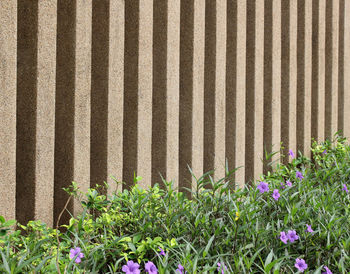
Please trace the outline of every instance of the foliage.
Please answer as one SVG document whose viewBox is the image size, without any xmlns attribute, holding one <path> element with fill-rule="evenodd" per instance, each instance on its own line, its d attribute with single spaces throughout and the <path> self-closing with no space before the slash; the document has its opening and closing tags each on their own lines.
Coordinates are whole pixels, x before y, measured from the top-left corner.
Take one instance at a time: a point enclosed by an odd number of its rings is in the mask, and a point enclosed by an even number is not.
<svg viewBox="0 0 350 274">
<path fill-rule="evenodd" d="M 38 221 L 29 222 L 26 226 L 18 225 L 23 230 L 8 230 L 10 224 L 0 217 L 0 272 L 9 273 L 56 273 L 57 271 L 69 273 L 119 273 L 127 261 L 137 262 L 143 271 L 147 262 L 152 261 L 161 273 L 172 273 L 181 266 L 189 273 L 214 273 L 219 268 L 226 273 L 291 273 L 297 271 L 296 262 L 304 260 L 307 265 L 306 273 L 320 273 L 327 267 L 335 273 L 350 273 L 350 194 L 346 191 L 350 186 L 350 148 L 345 139 L 337 135 L 334 142 L 326 141 L 321 144 L 313 142 L 311 159 L 301 154 L 286 164 L 277 163 L 273 171 L 261 176 L 259 181 L 241 188 L 233 189 L 232 174 L 228 172 L 225 178 L 214 182 L 211 171 L 197 179 L 193 176 L 196 183 L 192 189 L 177 191 L 171 181 L 144 190 L 136 183 L 142 179 L 135 176 L 135 185 L 130 189 L 107 196 L 98 188 L 90 188 L 87 193 L 80 193 L 75 183 L 66 191 L 81 201 L 82 213 L 57 231 Z M 79 264 L 75 262 L 77 256 L 71 255 L 68 251 L 79 246 L 84 256 Z"/>
</svg>

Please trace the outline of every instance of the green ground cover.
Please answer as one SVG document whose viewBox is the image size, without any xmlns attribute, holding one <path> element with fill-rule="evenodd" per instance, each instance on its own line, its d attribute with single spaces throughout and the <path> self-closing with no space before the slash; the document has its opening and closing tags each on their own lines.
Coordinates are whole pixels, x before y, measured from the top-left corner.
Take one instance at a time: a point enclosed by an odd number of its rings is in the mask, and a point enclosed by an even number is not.
<svg viewBox="0 0 350 274">
<path fill-rule="evenodd" d="M 17 224 L 23 230 L 7 230 L 13 223 L 0 219 L 0 273 L 190 273 L 350 273 L 350 267 L 350 180 L 350 148 L 345 139 L 338 136 L 334 142 L 313 143 L 311 159 L 291 151 L 287 157 L 292 158 L 289 164 L 275 164 L 272 172 L 262 176 L 257 182 L 251 183 L 240 189 L 234 189 L 230 180 L 232 173 L 227 171 L 227 177 L 215 182 L 210 172 L 197 179 L 193 190 L 177 191 L 170 181 L 147 189 L 141 189 L 137 184 L 139 177 L 135 178 L 135 186 L 131 189 L 106 197 L 102 188 L 91 189 L 86 193 L 81 193 L 74 183 L 67 191 L 82 203 L 83 213 L 79 216 L 71 219 L 69 224 L 56 230 L 48 227 L 40 221 L 31 221 L 25 226 Z"/>
</svg>

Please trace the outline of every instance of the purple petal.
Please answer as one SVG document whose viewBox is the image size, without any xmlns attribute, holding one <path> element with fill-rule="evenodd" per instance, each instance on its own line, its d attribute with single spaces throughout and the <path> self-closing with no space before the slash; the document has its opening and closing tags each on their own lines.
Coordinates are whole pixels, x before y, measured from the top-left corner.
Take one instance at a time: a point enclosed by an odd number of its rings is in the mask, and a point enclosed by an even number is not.
<svg viewBox="0 0 350 274">
<path fill-rule="evenodd" d="M 295 157 L 295 156 L 292 150 L 290 149 L 288 154 L 289 154 L 292 159 L 296 158 Z"/>
<path fill-rule="evenodd" d="M 159 248 L 160 250 L 159 255 L 165 256 L 166 254 L 164 250 L 160 247 Z"/>
<path fill-rule="evenodd" d="M 80 263 L 81 261 L 81 260 L 78 256 L 75 261 L 76 263 Z"/>
</svg>

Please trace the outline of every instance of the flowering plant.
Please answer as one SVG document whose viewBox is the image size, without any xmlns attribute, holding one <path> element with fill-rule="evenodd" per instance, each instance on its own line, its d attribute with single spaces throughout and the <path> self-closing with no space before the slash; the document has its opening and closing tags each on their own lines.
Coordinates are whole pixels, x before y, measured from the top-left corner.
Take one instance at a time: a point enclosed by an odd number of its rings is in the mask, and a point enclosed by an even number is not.
<svg viewBox="0 0 350 274">
<path fill-rule="evenodd" d="M 110 194 L 101 187 L 91 188 L 80 196 L 75 185 L 71 194 L 80 201 L 83 209 L 82 214 L 71 218 L 69 222 L 58 229 L 51 228 L 39 221 L 32 221 L 25 225 L 17 224 L 21 230 L 6 230 L 4 235 L 0 235 L 0 273 L 35 273 L 121 273 L 201 273 L 287 273 L 304 272 L 345 273 L 350 267 L 350 195 L 348 191 L 350 183 L 350 148 L 345 139 L 339 137 L 335 142 L 313 143 L 311 159 L 296 151 L 293 158 L 286 157 L 286 162 L 273 165 L 271 170 L 260 176 L 256 183 L 250 182 L 239 188 L 233 178 L 234 171 L 227 171 L 227 176 L 215 181 L 211 171 L 200 177 L 193 175 L 197 182 L 191 187 L 184 188 L 185 182 L 179 182 L 180 191 L 170 182 L 164 181 L 161 186 L 157 185 L 143 190 L 137 183 L 141 177 L 135 176 L 136 183 L 132 188 Z M 7 222 L 0 218 L 2 224 Z"/>
</svg>

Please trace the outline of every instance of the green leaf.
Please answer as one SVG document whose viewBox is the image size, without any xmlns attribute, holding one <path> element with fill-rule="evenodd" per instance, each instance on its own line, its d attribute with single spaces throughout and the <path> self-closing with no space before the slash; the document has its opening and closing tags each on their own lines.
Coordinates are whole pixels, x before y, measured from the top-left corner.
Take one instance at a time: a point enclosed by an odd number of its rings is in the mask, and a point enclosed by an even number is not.
<svg viewBox="0 0 350 274">
<path fill-rule="evenodd" d="M 144 245 L 140 245 L 137 249 L 137 252 L 140 253 L 144 251 L 145 250 L 145 246 Z"/>
<path fill-rule="evenodd" d="M 14 226 L 12 225 L 16 224 L 16 220 L 10 220 L 5 222 L 1 225 L 3 226 L 6 227 Z"/>
<path fill-rule="evenodd" d="M 138 242 L 139 242 L 139 241 L 141 238 L 142 237 L 141 234 L 138 234 L 133 237 L 133 242 L 134 244 Z"/>
<path fill-rule="evenodd" d="M 273 267 L 278 261 L 276 260 L 272 262 L 265 266 L 265 270 L 267 273 L 270 272 L 270 271 Z"/>
<path fill-rule="evenodd" d="M 256 251 L 250 260 L 248 267 L 249 268 L 251 267 L 255 260 L 258 255 L 259 257 L 260 259 L 260 257 L 259 253 L 264 249 L 266 248 L 264 247 L 261 248 L 257 251 Z"/>
<path fill-rule="evenodd" d="M 208 253 L 208 251 L 215 237 L 215 235 L 213 235 L 209 240 L 203 252 L 203 258 L 205 258 Z"/>
<path fill-rule="evenodd" d="M 5 236 L 8 230 L 9 229 L 1 229 L 0 232 L 0 236 Z"/>
<path fill-rule="evenodd" d="M 272 260 L 274 255 L 273 250 L 274 249 L 272 249 L 266 259 L 264 265 L 265 271 L 266 269 L 266 267 L 270 264 Z M 271 269 L 273 267 L 272 265 Z"/>
<path fill-rule="evenodd" d="M 172 238 L 170 244 L 171 248 L 172 247 L 177 245 L 176 239 L 174 238 Z"/>
<path fill-rule="evenodd" d="M 40 254 L 36 256 L 31 258 L 23 263 L 23 264 L 18 265 L 18 268 L 16 269 L 16 273 L 20 272 L 20 271 L 28 265 L 32 263 L 34 261 L 42 256 L 42 254 Z"/>
<path fill-rule="evenodd" d="M 130 242 L 133 240 L 129 237 L 125 237 L 121 239 L 120 238 L 119 242 Z"/>
<path fill-rule="evenodd" d="M 162 241 L 162 238 L 160 237 L 156 237 L 155 239 L 154 237 L 153 243 L 156 243 Z"/>
<path fill-rule="evenodd" d="M 143 178 L 141 176 L 137 176 L 135 179 L 135 182 L 141 181 Z"/>
<path fill-rule="evenodd" d="M 136 249 L 134 244 L 130 242 L 128 242 L 128 245 L 130 249 L 134 252 L 136 252 Z"/>
<path fill-rule="evenodd" d="M 9 274 L 11 274 L 11 270 L 10 269 L 7 261 L 5 256 L 1 250 L 0 251 L 2 258 L 3 263 L 6 270 Z"/>
<path fill-rule="evenodd" d="M 247 245 L 243 248 L 242 249 L 242 250 L 249 249 L 253 248 L 255 246 L 253 245 L 255 244 L 251 243 Z"/>
</svg>

